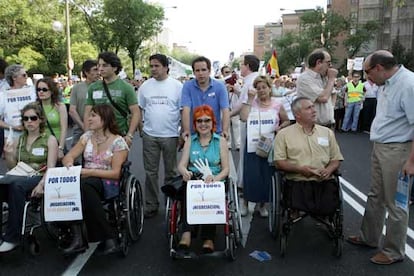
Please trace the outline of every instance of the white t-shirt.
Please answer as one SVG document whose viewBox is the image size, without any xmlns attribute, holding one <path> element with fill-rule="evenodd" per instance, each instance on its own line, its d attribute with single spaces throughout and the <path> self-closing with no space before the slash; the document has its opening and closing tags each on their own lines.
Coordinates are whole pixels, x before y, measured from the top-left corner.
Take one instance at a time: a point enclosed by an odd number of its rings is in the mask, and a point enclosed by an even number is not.
<svg viewBox="0 0 414 276">
<path fill-rule="evenodd" d="M 159 137 L 178 137 L 179 135 L 180 114 L 181 98 L 182 83 L 170 77 L 161 81 L 159 81 L 153 78 L 146 80 L 140 87 L 138 93 L 140 107 L 144 112 L 144 124 L 143 131 L 150 136 Z"/>
</svg>

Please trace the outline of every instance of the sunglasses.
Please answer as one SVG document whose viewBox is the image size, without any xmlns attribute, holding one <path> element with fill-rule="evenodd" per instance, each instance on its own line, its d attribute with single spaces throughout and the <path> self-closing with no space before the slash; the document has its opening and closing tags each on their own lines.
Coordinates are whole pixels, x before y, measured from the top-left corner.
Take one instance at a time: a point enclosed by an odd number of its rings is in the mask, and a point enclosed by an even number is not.
<svg viewBox="0 0 414 276">
<path fill-rule="evenodd" d="M 37 92 L 41 92 L 40 91 L 44 92 L 48 92 L 50 90 L 47 88 L 37 88 L 37 90 L 36 88 Z"/>
<path fill-rule="evenodd" d="M 23 121 L 27 122 L 30 118 L 30 121 L 36 121 L 40 118 L 39 117 L 35 115 L 33 116 L 24 116 L 22 117 Z"/>
<path fill-rule="evenodd" d="M 196 122 L 200 124 L 203 123 L 207 123 L 211 122 L 211 118 L 208 118 L 204 119 L 197 119 Z"/>
</svg>

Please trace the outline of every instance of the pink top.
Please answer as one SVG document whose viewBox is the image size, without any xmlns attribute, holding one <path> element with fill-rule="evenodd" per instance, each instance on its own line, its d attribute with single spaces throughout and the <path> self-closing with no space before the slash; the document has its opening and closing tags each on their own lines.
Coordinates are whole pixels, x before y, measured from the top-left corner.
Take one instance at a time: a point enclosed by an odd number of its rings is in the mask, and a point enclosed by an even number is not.
<svg viewBox="0 0 414 276">
<path fill-rule="evenodd" d="M 92 131 L 88 131 L 82 135 L 80 139 L 82 143 L 85 147 L 84 154 L 83 154 L 85 162 L 84 167 L 91 169 L 102 169 L 107 170 L 111 169 L 112 161 L 112 157 L 114 152 L 125 150 L 129 150 L 128 146 L 125 141 L 121 136 L 117 136 L 107 150 L 98 153 L 93 144 L 91 138 L 93 133 Z"/>
</svg>

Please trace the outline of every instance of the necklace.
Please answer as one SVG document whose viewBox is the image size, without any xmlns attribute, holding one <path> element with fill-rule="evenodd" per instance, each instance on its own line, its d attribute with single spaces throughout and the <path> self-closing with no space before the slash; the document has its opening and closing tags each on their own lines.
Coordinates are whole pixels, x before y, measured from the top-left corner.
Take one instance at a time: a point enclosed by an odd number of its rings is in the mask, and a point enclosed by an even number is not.
<svg viewBox="0 0 414 276">
<path fill-rule="evenodd" d="M 108 140 L 109 137 L 105 136 L 102 137 L 94 136 L 94 139 L 96 143 L 98 146 L 104 143 Z"/>
</svg>

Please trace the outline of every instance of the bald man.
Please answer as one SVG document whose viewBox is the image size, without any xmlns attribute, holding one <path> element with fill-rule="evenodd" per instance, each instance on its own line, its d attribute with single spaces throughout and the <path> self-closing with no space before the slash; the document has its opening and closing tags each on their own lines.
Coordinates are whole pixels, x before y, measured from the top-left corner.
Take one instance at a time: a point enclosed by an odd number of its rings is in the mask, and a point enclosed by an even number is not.
<svg viewBox="0 0 414 276">
<path fill-rule="evenodd" d="M 370 259 L 374 264 L 388 265 L 402 261 L 405 256 L 405 248 L 409 214 L 408 208 L 404 209 L 396 206 L 395 199 L 399 172 L 408 175 L 414 175 L 414 149 L 412 145 L 414 134 L 414 73 L 399 64 L 390 52 L 381 49 L 368 56 L 364 64 L 364 70 L 369 80 L 383 88 L 378 94 L 377 112 L 371 128 L 370 139 L 374 142 L 371 160 L 371 186 L 359 235 L 349 236 L 347 240 L 353 244 L 375 248 L 379 246 L 387 210 L 388 216 L 386 223 L 386 234 L 384 238 L 383 245 L 379 252 Z"/>
</svg>

